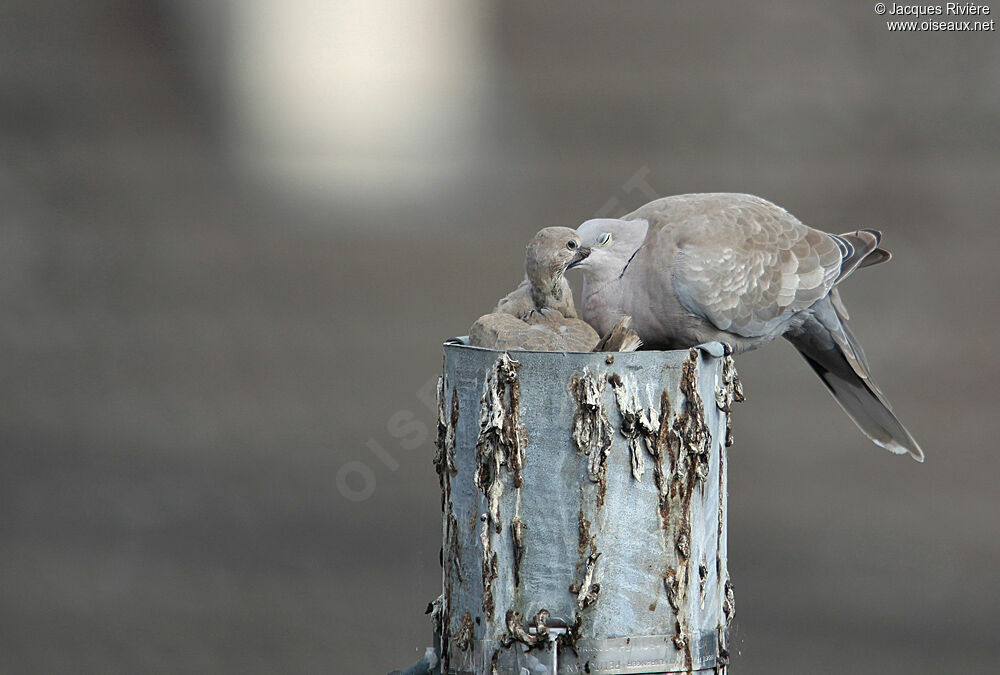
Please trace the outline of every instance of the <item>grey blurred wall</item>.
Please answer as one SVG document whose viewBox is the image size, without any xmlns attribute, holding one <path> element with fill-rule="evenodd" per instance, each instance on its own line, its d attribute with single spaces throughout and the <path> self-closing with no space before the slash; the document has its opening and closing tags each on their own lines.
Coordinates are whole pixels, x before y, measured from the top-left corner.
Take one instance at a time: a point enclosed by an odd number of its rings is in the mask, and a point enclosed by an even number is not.
<svg viewBox="0 0 1000 675">
<path fill-rule="evenodd" d="M 779 343 L 738 361 L 750 401 L 738 409 L 730 479 L 730 563 L 737 597 L 734 673 L 987 672 L 994 667 L 1000 559 L 995 356 L 1000 244 L 1000 41 L 989 33 L 889 33 L 870 3 L 562 2 L 431 3 L 451 19 L 436 24 L 419 5 L 397 26 L 392 13 L 326 12 L 316 2 L 282 3 L 291 19 L 263 0 L 246 2 L 254 22 L 230 3 L 10 0 L 0 11 L 0 332 L 4 369 L 0 398 L 0 666 L 2 672 L 386 672 L 414 661 L 431 638 L 423 607 L 439 593 L 439 504 L 424 386 L 440 367 L 440 341 L 460 333 L 520 279 L 524 242 L 542 226 L 625 212 L 658 195 L 697 191 L 746 191 L 769 198 L 822 230 L 880 227 L 894 262 L 853 277 L 843 293 L 879 381 L 929 455 L 924 466 L 870 447 L 789 347 Z M 379 113 L 374 141 L 343 145 L 345 126 L 319 108 L 288 113 L 260 84 L 286 53 L 268 27 L 299 25 L 319 10 L 310 32 L 323 54 L 299 53 L 309 76 L 282 94 L 337 108 L 339 83 L 353 82 L 363 101 L 393 101 L 394 86 L 408 86 L 406 114 Z M 329 66 L 343 61 L 374 69 L 369 80 Z M 414 25 L 413 47 L 385 45 Z M 264 104 L 275 127 L 246 121 Z M 434 64 L 465 60 L 446 77 Z"/>
</svg>

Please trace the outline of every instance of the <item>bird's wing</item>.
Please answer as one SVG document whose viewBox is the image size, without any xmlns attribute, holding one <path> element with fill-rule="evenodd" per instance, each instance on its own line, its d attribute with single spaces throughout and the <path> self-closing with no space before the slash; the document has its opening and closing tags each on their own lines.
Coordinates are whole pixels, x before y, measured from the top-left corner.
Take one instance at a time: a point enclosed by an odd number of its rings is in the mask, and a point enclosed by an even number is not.
<svg viewBox="0 0 1000 675">
<path fill-rule="evenodd" d="M 531 284 L 526 278 L 519 286 L 499 301 L 493 312 L 498 313 L 510 314 L 520 319 L 524 319 L 527 316 L 536 308 L 531 296 Z"/>
<path fill-rule="evenodd" d="M 720 204 L 707 211 L 693 216 L 683 227 L 692 235 L 679 237 L 673 273 L 674 289 L 687 310 L 708 320 L 719 329 L 747 337 L 762 336 L 774 331 L 791 314 L 806 308 L 827 295 L 837 280 L 841 269 L 842 251 L 836 240 L 826 233 L 807 227 L 783 209 L 763 200 L 739 200 Z"/>
</svg>

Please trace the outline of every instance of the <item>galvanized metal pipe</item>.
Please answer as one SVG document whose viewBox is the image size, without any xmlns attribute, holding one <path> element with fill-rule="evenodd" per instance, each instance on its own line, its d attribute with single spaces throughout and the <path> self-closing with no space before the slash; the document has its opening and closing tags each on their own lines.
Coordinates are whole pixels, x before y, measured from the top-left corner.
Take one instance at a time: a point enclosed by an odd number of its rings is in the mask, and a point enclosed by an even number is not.
<svg viewBox="0 0 1000 675">
<path fill-rule="evenodd" d="M 661 673 L 724 670 L 728 661 L 727 626 L 732 614 L 732 591 L 726 564 L 726 452 L 729 404 L 742 397 L 730 356 L 715 357 L 699 350 L 616 353 L 502 352 L 451 343 L 445 345 L 444 373 L 439 384 L 437 469 L 441 480 L 443 521 L 443 594 L 433 610 L 443 673 Z"/>
</svg>

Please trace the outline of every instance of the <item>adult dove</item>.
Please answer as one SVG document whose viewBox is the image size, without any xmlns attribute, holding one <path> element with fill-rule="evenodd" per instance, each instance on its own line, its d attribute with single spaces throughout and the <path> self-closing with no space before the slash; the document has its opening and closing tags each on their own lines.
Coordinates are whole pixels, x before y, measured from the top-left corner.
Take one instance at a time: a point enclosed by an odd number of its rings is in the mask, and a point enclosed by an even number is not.
<svg viewBox="0 0 1000 675">
<path fill-rule="evenodd" d="M 848 326 L 848 315 L 836 286 L 856 269 L 889 260 L 889 253 L 878 247 L 882 234 L 870 229 L 835 236 L 807 226 L 784 209 L 762 198 L 745 194 L 711 193 L 679 195 L 656 200 L 619 219 L 590 219 L 578 228 L 583 243 L 592 253 L 578 265 L 584 275 L 581 314 L 603 335 L 624 315 L 632 315 L 632 326 L 648 349 L 680 349 L 716 340 L 738 353 L 757 348 L 782 335 L 798 349 L 848 415 L 876 445 L 923 462 L 923 451 L 895 415 L 872 377 L 864 352 Z"/>
<path fill-rule="evenodd" d="M 565 271 L 586 259 L 590 251 L 581 245 L 579 233 L 567 227 L 548 227 L 539 231 L 526 246 L 525 264 L 526 274 L 524 281 L 516 289 L 500 300 L 492 313 L 479 318 L 470 329 L 469 344 L 497 349 L 522 349 L 544 351 L 591 351 L 600 339 L 591 326 L 577 317 L 571 290 L 565 276 Z"/>
</svg>

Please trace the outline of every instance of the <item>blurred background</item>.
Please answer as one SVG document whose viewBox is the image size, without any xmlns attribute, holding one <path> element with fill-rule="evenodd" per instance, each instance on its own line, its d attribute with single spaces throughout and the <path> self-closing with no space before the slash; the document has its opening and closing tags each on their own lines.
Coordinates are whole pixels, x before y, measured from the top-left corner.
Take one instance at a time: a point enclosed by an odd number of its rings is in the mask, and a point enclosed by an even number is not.
<svg viewBox="0 0 1000 675">
<path fill-rule="evenodd" d="M 655 196 L 702 191 L 750 191 L 784 206 L 809 224 L 835 233 L 863 226 L 881 228 L 895 261 L 854 276 L 842 291 L 877 377 L 929 457 L 923 466 L 872 447 L 841 412 L 803 361 L 783 342 L 738 359 L 749 400 L 736 411 L 730 475 L 730 567 L 736 590 L 734 674 L 986 672 L 995 667 L 1000 558 L 995 343 L 1000 277 L 1000 44 L 995 33 L 889 33 L 869 3 L 598 2 L 319 0 L 7 0 L 0 9 L 0 346 L 5 357 L 0 420 L 0 672 L 382 673 L 412 664 L 432 638 L 424 608 L 439 592 L 440 510 L 427 402 L 445 338 L 461 334 L 521 279 L 525 241 L 540 227 L 629 212 Z"/>
</svg>

